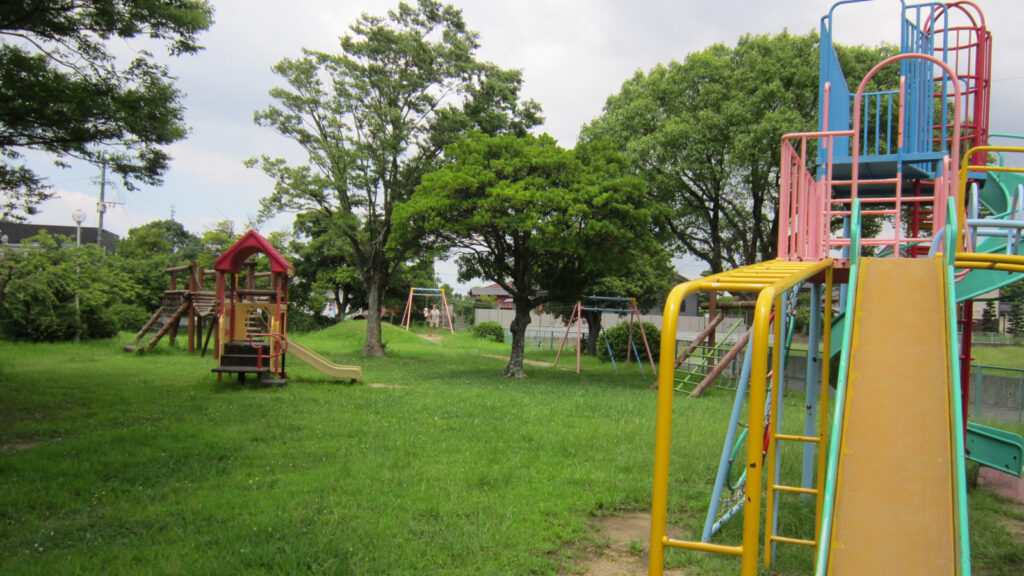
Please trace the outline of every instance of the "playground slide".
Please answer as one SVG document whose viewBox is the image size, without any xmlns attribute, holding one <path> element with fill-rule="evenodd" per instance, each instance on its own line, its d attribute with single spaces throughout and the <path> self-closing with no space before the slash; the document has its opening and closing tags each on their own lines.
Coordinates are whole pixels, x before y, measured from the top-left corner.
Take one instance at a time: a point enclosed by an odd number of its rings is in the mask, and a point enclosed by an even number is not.
<svg viewBox="0 0 1024 576">
<path fill-rule="evenodd" d="M 840 576 L 875 574 L 926 575 L 953 574 L 957 562 L 954 546 L 954 503 L 952 499 L 954 479 L 947 368 L 947 349 L 941 267 L 932 259 L 865 259 L 862 264 L 849 368 L 849 389 L 845 413 L 832 537 L 829 546 L 829 574 Z"/>
<path fill-rule="evenodd" d="M 968 458 L 982 465 L 1002 471 L 1020 478 L 1024 478 L 1024 440 L 1017 434 L 971 422 L 967 422 L 966 447 L 968 454 Z"/>
<path fill-rule="evenodd" d="M 1012 210 L 1013 198 L 1018 186 L 1024 183 L 1024 173 L 1010 172 L 991 172 L 986 175 L 986 181 L 979 191 L 979 200 L 992 214 L 1003 215 Z"/>
<path fill-rule="evenodd" d="M 361 376 L 361 367 L 357 366 L 350 366 L 334 364 L 311 350 L 299 344 L 293 340 L 288 340 L 287 349 L 288 354 L 326 375 L 338 379 L 347 379 L 358 380 Z"/>
</svg>

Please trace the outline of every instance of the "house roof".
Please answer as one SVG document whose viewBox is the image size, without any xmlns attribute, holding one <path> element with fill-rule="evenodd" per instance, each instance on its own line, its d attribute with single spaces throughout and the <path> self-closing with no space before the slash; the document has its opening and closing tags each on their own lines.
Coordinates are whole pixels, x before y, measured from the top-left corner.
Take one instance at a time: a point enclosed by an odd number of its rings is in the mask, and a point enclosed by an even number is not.
<svg viewBox="0 0 1024 576">
<path fill-rule="evenodd" d="M 75 226 L 52 225 L 46 224 L 34 224 L 15 222 L 0 222 L 0 238 L 7 237 L 3 244 L 17 245 L 26 239 L 38 234 L 43 230 L 54 236 L 62 236 L 74 243 L 76 238 L 77 230 Z M 106 251 L 111 253 L 115 251 L 118 238 L 116 234 L 104 229 L 101 238 L 100 244 Z M 81 244 L 96 244 L 98 228 L 81 226 Z M 64 244 L 58 239 L 59 245 Z"/>
<path fill-rule="evenodd" d="M 474 287 L 469 290 L 469 296 L 509 296 L 508 292 L 497 283 L 494 283 L 484 287 Z"/>
<path fill-rule="evenodd" d="M 272 271 L 276 273 L 290 274 L 294 273 L 294 267 L 264 238 L 253 230 L 250 230 L 220 256 L 214 263 L 214 269 L 220 272 L 239 273 L 246 259 L 256 253 L 264 253 L 270 261 Z"/>
</svg>

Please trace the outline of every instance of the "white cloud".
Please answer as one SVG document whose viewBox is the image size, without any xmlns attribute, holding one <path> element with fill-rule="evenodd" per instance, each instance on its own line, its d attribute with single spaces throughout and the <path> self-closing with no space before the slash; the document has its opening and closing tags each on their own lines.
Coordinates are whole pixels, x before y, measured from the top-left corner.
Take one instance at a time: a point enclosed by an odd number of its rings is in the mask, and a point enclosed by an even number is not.
<svg viewBox="0 0 1024 576">
<path fill-rule="evenodd" d="M 524 70 L 524 94 L 539 101 L 548 120 L 543 128 L 566 146 L 574 145 L 580 126 L 598 116 L 605 102 L 637 70 L 647 70 L 717 42 L 732 44 L 744 33 L 778 33 L 785 29 L 799 35 L 818 28 L 820 20 L 833 3 L 816 0 L 723 0 L 716 2 L 665 0 L 517 0 L 505 3 L 488 0 L 453 0 L 463 13 L 469 28 L 480 33 L 480 57 L 503 67 Z M 232 219 L 240 226 L 258 209 L 258 199 L 269 192 L 271 182 L 258 172 L 241 167 L 242 160 L 261 153 L 289 157 L 297 152 L 291 143 L 252 123 L 253 112 L 270 104 L 269 90 L 280 82 L 269 69 L 282 58 L 298 56 L 302 47 L 335 52 L 339 38 L 362 12 L 380 15 L 397 5 L 397 0 L 305 0 L 287 5 L 267 0 L 216 0 L 216 25 L 200 38 L 207 49 L 196 56 L 166 59 L 186 94 L 187 118 L 193 129 L 190 139 L 171 148 L 175 161 L 164 186 L 126 195 L 125 226 L 140 225 L 143 218 L 168 218 L 173 203 L 178 219 L 196 233 L 219 220 Z M 1016 103 L 1024 87 L 1024 13 L 1016 0 L 979 0 L 994 36 L 992 126 L 994 131 L 1024 133 L 1024 109 Z M 898 2 L 888 0 L 839 6 L 836 13 L 836 35 L 839 42 L 850 44 L 898 43 Z M 68 171 L 51 170 L 54 183 L 78 203 L 95 193 L 93 166 L 78 166 Z M 52 200 L 34 222 L 68 222 L 71 207 Z M 287 226 L 288 217 L 271 225 Z"/>
</svg>

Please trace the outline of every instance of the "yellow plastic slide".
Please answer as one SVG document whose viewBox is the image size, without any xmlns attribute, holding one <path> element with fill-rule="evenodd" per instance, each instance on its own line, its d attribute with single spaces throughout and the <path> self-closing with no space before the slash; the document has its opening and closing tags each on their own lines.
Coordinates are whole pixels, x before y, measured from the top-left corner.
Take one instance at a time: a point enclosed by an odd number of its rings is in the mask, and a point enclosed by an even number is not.
<svg viewBox="0 0 1024 576">
<path fill-rule="evenodd" d="M 836 576 L 896 574 L 901 576 L 955 574 L 956 564 L 953 488 L 955 474 L 950 426 L 947 338 L 944 322 L 943 277 L 939 262 L 932 259 L 864 259 L 861 264 L 849 366 L 850 376 L 841 451 L 833 533 L 830 544 L 829 574 Z"/>
<path fill-rule="evenodd" d="M 299 344 L 293 340 L 288 340 L 286 353 L 328 376 L 339 379 L 348 379 L 357 380 L 361 378 L 361 367 L 357 366 L 350 366 L 334 364 L 311 350 Z"/>
</svg>

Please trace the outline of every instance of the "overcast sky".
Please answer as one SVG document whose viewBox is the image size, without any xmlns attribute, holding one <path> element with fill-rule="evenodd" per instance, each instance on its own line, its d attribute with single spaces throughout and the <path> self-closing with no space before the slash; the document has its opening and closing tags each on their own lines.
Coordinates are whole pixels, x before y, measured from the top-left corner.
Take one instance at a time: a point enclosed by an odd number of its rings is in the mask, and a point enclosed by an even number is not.
<svg viewBox="0 0 1024 576">
<path fill-rule="evenodd" d="M 397 0 L 297 0 L 287 3 L 265 0 L 214 0 L 216 23 L 200 39 L 206 49 L 197 55 L 168 61 L 185 97 L 191 136 L 169 148 L 174 160 L 162 187 L 149 187 L 129 193 L 114 188 L 106 197 L 125 202 L 108 210 L 103 227 L 123 236 L 130 228 L 172 215 L 197 235 L 221 220 L 234 220 L 238 232 L 256 214 L 259 199 L 269 193 L 273 183 L 258 170 L 244 168 L 243 160 L 261 154 L 303 159 L 291 142 L 252 122 L 253 112 L 272 103 L 267 91 L 280 84 L 269 68 L 283 57 L 298 57 L 302 48 L 337 52 L 339 38 L 362 12 L 381 15 L 397 5 Z M 831 8 L 832 1 L 792 0 L 453 0 L 471 29 L 480 33 L 479 59 L 524 71 L 524 95 L 541 103 L 547 123 L 541 128 L 567 147 L 574 146 L 581 126 L 600 114 L 603 104 L 634 72 L 679 59 L 714 43 L 733 45 L 745 33 L 804 33 L 818 29 L 820 18 Z M 1024 115 L 1019 96 L 1024 90 L 1024 13 L 1018 0 L 978 0 L 994 39 L 991 131 L 1024 134 Z M 96 226 L 97 170 L 84 165 L 60 171 L 35 163 L 59 192 L 31 221 L 38 223 L 72 225 L 71 212 L 78 207 L 89 213 L 85 226 Z M 838 8 L 834 32 L 839 43 L 875 45 L 882 41 L 899 43 L 899 1 L 877 0 Z M 440 281 L 456 285 L 454 266 L 438 266 Z M 285 218 L 267 224 L 262 233 L 289 228 Z M 693 276 L 700 268 L 687 265 L 682 271 Z"/>
</svg>

